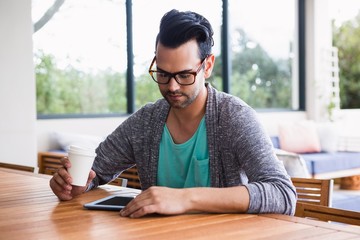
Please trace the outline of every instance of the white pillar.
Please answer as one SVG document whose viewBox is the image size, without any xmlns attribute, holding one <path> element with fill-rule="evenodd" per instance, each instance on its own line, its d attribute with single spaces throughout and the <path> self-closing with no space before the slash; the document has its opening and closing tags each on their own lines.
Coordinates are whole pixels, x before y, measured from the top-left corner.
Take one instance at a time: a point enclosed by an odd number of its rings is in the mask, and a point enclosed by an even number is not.
<svg viewBox="0 0 360 240">
<path fill-rule="evenodd" d="M 325 115 L 326 113 L 324 107 L 324 84 L 326 84 L 324 81 L 329 73 L 324 72 L 324 51 L 330 50 L 332 46 L 332 34 L 331 23 L 328 12 L 328 0 L 310 0 L 306 2 L 306 79 L 306 101 L 307 117 L 316 121 L 324 120 Z"/>
<path fill-rule="evenodd" d="M 11 163 L 37 167 L 36 134 L 36 89 L 33 62 L 32 32 L 33 33 L 31 14 L 31 1 L 25 0 L 0 0 L 0 34 L 1 38 L 0 43 L 0 162 Z"/>
</svg>

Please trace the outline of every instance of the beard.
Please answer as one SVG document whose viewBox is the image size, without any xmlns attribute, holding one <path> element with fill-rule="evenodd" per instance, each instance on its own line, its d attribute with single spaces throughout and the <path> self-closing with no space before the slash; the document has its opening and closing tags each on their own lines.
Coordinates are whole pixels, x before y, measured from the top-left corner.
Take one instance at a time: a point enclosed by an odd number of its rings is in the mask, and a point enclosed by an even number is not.
<svg viewBox="0 0 360 240">
<path fill-rule="evenodd" d="M 191 95 L 180 91 L 173 91 L 175 92 L 169 91 L 161 92 L 163 96 L 169 104 L 171 107 L 181 109 L 185 108 L 195 101 L 199 93 L 199 91 L 197 88 Z"/>
</svg>

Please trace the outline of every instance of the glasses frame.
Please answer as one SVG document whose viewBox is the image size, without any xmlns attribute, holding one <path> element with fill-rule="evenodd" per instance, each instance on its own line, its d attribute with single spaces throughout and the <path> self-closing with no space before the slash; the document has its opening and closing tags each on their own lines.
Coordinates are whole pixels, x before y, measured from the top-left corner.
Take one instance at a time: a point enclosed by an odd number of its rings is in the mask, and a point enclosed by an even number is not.
<svg viewBox="0 0 360 240">
<path fill-rule="evenodd" d="M 173 73 L 161 70 L 162 71 L 152 70 L 152 68 L 156 60 L 156 56 L 155 55 L 148 70 L 150 75 L 155 82 L 159 84 L 168 84 L 173 77 L 179 85 L 186 86 L 191 85 L 195 83 L 197 74 L 199 73 L 203 66 L 207 57 L 206 57 L 200 62 L 200 66 L 198 67 L 196 71 L 181 71 Z M 176 76 L 179 74 L 190 74 L 194 76 L 194 81 L 191 83 L 180 83 Z M 166 82 L 159 82 L 154 78 L 153 74 L 157 74 L 155 73 L 164 73 L 169 75 L 168 81 Z"/>
</svg>

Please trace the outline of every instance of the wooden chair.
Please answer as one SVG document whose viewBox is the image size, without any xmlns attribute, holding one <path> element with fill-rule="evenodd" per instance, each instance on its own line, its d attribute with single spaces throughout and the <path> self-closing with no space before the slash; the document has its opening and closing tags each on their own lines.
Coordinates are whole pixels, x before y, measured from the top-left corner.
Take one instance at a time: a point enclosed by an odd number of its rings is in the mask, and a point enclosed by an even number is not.
<svg viewBox="0 0 360 240">
<path fill-rule="evenodd" d="M 0 162 L 0 167 L 5 168 L 7 168 L 17 170 L 25 171 L 30 172 L 34 172 L 34 167 L 20 165 L 14 164 L 4 163 Z"/>
<path fill-rule="evenodd" d="M 314 205 L 319 205 L 331 207 L 331 203 L 333 188 L 333 179 L 323 179 L 301 178 L 297 178 L 293 177 L 291 179 L 296 189 L 297 195 L 297 202 L 313 204 Z"/>
<path fill-rule="evenodd" d="M 127 187 L 128 181 L 128 180 L 124 178 L 119 178 L 119 177 L 117 178 L 108 184 L 124 187 Z"/>
<path fill-rule="evenodd" d="M 325 206 L 311 204 L 307 203 L 299 202 L 298 201 L 296 209 L 297 211 L 297 216 L 300 217 L 315 219 L 323 221 L 331 222 L 346 223 L 346 224 L 359 225 L 360 227 L 360 212 L 353 211 L 341 209 L 333 208 Z"/>
<path fill-rule="evenodd" d="M 297 195 L 297 203 L 304 203 L 324 206 L 331 207 L 332 199 L 333 183 L 333 179 L 324 179 L 302 178 L 297 178 L 293 177 L 291 179 L 296 189 Z M 301 216 L 301 210 L 296 207 L 295 216 Z"/>
</svg>

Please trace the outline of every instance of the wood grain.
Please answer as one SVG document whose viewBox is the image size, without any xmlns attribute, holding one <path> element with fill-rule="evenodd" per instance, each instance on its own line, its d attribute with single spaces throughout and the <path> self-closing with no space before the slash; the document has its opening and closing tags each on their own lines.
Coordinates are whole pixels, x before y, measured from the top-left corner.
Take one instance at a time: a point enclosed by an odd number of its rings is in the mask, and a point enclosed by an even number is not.
<svg viewBox="0 0 360 240">
<path fill-rule="evenodd" d="M 123 194 L 130 192 L 136 194 L 140 190 L 107 185 L 82 195 L 70 201 L 59 201 L 49 188 L 49 176 L 36 174 L 25 174 L 21 172 L 0 169 L 0 239 L 108 239 L 112 238 L 125 239 L 264 239 L 331 239 L 335 238 L 348 239 L 355 239 L 360 237 L 360 228 L 344 228 L 337 225 L 295 217 L 272 214 L 264 215 L 248 214 L 187 214 L 175 216 L 169 216 L 153 215 L 138 219 L 133 219 L 120 217 L 117 211 L 105 211 L 87 210 L 83 208 L 83 204 L 112 194 Z"/>
</svg>

